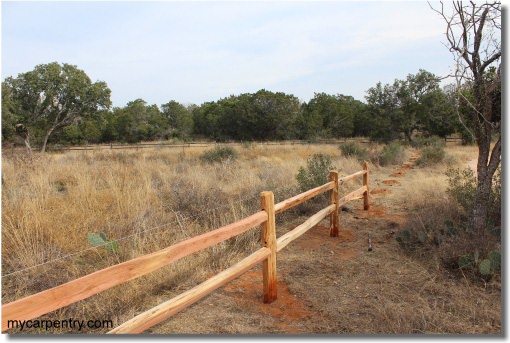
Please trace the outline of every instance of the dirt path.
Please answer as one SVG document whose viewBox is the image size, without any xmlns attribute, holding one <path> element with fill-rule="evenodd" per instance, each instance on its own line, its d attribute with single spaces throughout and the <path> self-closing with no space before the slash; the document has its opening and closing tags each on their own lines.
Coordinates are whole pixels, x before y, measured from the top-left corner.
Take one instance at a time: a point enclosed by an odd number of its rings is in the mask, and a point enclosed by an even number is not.
<svg viewBox="0 0 510 343">
<path fill-rule="evenodd" d="M 362 285 L 368 282 L 363 278 L 370 278 L 370 273 L 364 276 L 362 271 L 356 271 L 357 279 L 344 290 L 345 275 L 353 272 L 349 264 L 355 265 L 368 258 L 378 259 L 385 254 L 386 249 L 395 249 L 394 236 L 398 228 L 405 224 L 405 216 L 398 212 L 394 206 L 387 206 L 392 202 L 386 198 L 397 192 L 407 173 L 412 172 L 416 155 L 382 180 L 380 175 L 375 176 L 371 196 L 371 208 L 364 212 L 362 201 L 357 201 L 349 204 L 345 211 L 341 211 L 341 228 L 338 238 L 330 238 L 327 220 L 313 228 L 279 253 L 278 260 L 278 299 L 269 305 L 261 302 L 261 287 L 262 281 L 260 268 L 254 269 L 238 278 L 226 286 L 223 291 L 245 315 L 264 318 L 270 321 L 271 328 L 264 332 L 295 334 L 329 332 L 343 332 L 330 324 L 337 322 L 337 307 L 351 299 L 353 304 L 362 299 L 369 302 L 378 296 L 375 288 L 368 292 Z M 363 330 L 364 313 L 351 314 L 359 323 L 359 331 Z M 368 234 L 370 234 L 373 251 L 368 252 Z"/>
<path fill-rule="evenodd" d="M 411 180 L 411 175 L 416 172 L 414 164 L 418 156 L 413 156 L 404 164 L 391 170 L 381 168 L 371 173 L 371 208 L 364 212 L 362 201 L 352 201 L 340 215 L 340 236 L 333 238 L 329 237 L 328 220 L 322 222 L 279 252 L 277 264 L 277 281 L 278 299 L 269 305 L 262 302 L 262 273 L 260 267 L 252 269 L 202 301 L 175 316 L 165 324 L 155 328 L 153 332 L 194 333 L 221 333 L 260 334 L 272 333 L 295 334 L 328 333 L 333 334 L 402 333 L 478 333 L 493 332 L 498 323 L 477 323 L 477 314 L 470 310 L 465 310 L 461 302 L 468 298 L 476 298 L 479 309 L 491 308 L 493 299 L 472 295 L 472 290 L 457 279 L 442 276 L 404 254 L 395 239 L 395 235 L 406 226 L 408 215 L 396 199 L 403 199 L 403 185 Z M 302 222 L 307 215 L 285 226 L 277 225 L 278 237 Z M 373 251 L 368 251 L 368 235 L 370 235 Z"/>
</svg>

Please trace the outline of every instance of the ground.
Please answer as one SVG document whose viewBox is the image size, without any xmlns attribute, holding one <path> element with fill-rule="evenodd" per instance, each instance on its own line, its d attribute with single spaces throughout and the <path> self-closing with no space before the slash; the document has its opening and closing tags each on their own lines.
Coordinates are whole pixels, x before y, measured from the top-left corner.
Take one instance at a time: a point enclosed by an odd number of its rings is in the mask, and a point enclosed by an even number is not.
<svg viewBox="0 0 510 343">
<path fill-rule="evenodd" d="M 277 271 L 277 300 L 270 304 L 262 303 L 262 273 L 259 267 L 254 268 L 203 300 L 148 331 L 154 333 L 266 333 L 299 334 L 321 333 L 336 334 L 399 333 L 498 333 L 501 329 L 500 307 L 497 306 L 499 289 L 469 285 L 439 269 L 435 270 L 404 254 L 393 236 L 407 224 L 406 212 L 401 203 L 394 201 L 405 196 L 402 185 L 410 181 L 409 175 L 415 172 L 413 164 L 418 156 L 412 156 L 409 161 L 387 175 L 371 175 L 371 208 L 364 212 L 362 201 L 352 201 L 340 214 L 341 227 L 339 237 L 329 238 L 329 221 L 325 220 L 296 240 L 278 254 Z M 277 228 L 278 236 L 295 227 L 300 222 Z M 371 239 L 372 251 L 367 250 L 369 234 Z"/>
<path fill-rule="evenodd" d="M 262 270 L 257 266 L 198 302 L 145 332 L 159 334 L 309 334 L 434 333 L 493 334 L 501 332 L 501 283 L 498 279 L 488 282 L 473 281 L 447 269 L 431 254 L 418 256 L 401 248 L 394 237 L 401 229 L 422 228 L 421 216 L 436 221 L 439 229 L 447 216 L 437 214 L 456 207 L 446 193 L 448 167 L 469 166 L 476 153 L 475 147 L 449 146 L 444 163 L 428 167 L 417 167 L 418 150 L 407 148 L 403 162 L 390 166 L 370 165 L 370 210 L 364 211 L 362 199 L 350 202 L 340 211 L 340 237 L 329 237 L 329 220 L 324 220 L 279 252 L 277 258 L 277 300 L 270 304 L 262 303 Z M 106 151 L 58 154 L 25 160 L 20 155 L 4 156 L 2 167 L 2 283 L 4 304 L 56 286 L 103 268 L 147 254 L 246 217 L 259 209 L 260 191 L 273 190 L 278 202 L 299 193 L 294 175 L 314 153 L 326 153 L 335 157 L 335 168 L 343 177 L 360 170 L 359 160 L 342 156 L 338 147 L 327 145 L 285 146 L 260 144 L 243 149 L 239 160 L 213 164 L 201 163 L 199 157 L 207 147 L 178 152 L 161 149 L 126 152 Z M 180 294 L 230 266 L 260 247 L 260 230 L 260 226 L 236 238 L 179 260 L 166 267 L 46 315 L 43 319 L 80 318 L 111 319 L 116 326 Z M 293 229 L 323 207 L 323 203 L 278 214 L 276 228 L 278 237 Z M 86 233 L 103 231 L 110 237 L 119 239 L 119 251 L 114 255 L 103 249 L 90 250 Z M 360 179 L 340 187 L 340 197 L 360 187 Z M 105 329 L 83 333 L 107 333 Z M 57 330 L 51 333 L 67 333 L 72 331 Z M 368 251 L 369 236 L 373 249 Z"/>
</svg>

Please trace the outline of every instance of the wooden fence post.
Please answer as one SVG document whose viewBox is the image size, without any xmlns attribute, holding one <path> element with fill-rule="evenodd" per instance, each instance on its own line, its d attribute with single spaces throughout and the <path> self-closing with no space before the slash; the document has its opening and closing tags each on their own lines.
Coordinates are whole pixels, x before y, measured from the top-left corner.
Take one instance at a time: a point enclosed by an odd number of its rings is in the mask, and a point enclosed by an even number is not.
<svg viewBox="0 0 510 343">
<path fill-rule="evenodd" d="M 363 170 L 367 171 L 366 172 L 363 176 L 363 185 L 367 187 L 366 191 L 363 196 L 364 200 L 364 210 L 368 210 L 370 206 L 369 191 L 369 175 L 368 162 L 364 161 L 366 162 L 363 162 Z"/>
<path fill-rule="evenodd" d="M 339 184 L 338 179 L 338 172 L 334 171 L 330 171 L 329 178 L 329 182 L 334 181 L 335 185 L 333 189 L 330 190 L 330 205 L 335 204 L 335 209 L 330 215 L 330 237 L 339 237 L 339 201 L 338 188 Z"/>
<path fill-rule="evenodd" d="M 271 250 L 271 254 L 263 262 L 263 303 L 270 303 L 277 299 L 276 276 L 276 259 L 277 247 L 276 240 L 275 219 L 274 198 L 274 194 L 271 192 L 261 192 L 261 210 L 267 211 L 268 217 L 267 221 L 262 223 L 262 242 L 263 246 L 268 248 Z"/>
</svg>

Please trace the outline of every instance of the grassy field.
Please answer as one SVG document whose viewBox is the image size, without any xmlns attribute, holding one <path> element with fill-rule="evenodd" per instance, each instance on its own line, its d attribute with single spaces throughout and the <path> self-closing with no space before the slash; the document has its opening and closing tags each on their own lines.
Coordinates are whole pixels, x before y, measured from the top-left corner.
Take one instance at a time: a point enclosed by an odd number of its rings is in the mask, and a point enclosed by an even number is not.
<svg viewBox="0 0 510 343">
<path fill-rule="evenodd" d="M 96 151 L 27 156 L 5 152 L 2 158 L 2 281 L 4 304 L 77 278 L 95 271 L 157 250 L 240 219 L 258 211 L 260 191 L 274 191 L 277 202 L 299 193 L 296 174 L 312 154 L 321 153 L 333 156 L 333 167 L 345 176 L 361 169 L 358 160 L 344 157 L 336 145 L 274 146 L 253 144 L 236 148 L 240 158 L 211 164 L 199 158 L 207 148 L 188 148 L 181 150 L 158 148 L 135 151 Z M 445 191 L 447 184 L 445 173 L 448 166 L 463 167 L 477 155 L 474 147 L 449 146 L 445 162 L 430 167 L 416 168 L 411 165 L 386 165 L 370 164 L 373 206 L 370 211 L 362 211 L 361 201 L 350 203 L 348 212 L 341 212 L 341 236 L 337 239 L 328 238 L 326 221 L 310 231 L 278 255 L 279 299 L 271 305 L 262 305 L 260 271 L 256 268 L 203 300 L 148 331 L 152 333 L 498 333 L 501 329 L 501 304 L 500 285 L 497 279 L 483 285 L 450 275 L 441 268 L 439 260 L 411 258 L 401 250 L 394 238 L 395 232 L 422 216 L 434 217 L 434 209 L 448 208 L 451 216 L 459 215 L 449 207 Z M 260 230 L 255 228 L 247 233 L 188 257 L 160 270 L 44 316 L 50 319 L 77 317 L 111 319 L 115 326 L 205 280 L 260 247 Z M 296 226 L 324 204 L 301 206 L 277 217 L 277 237 Z M 87 241 L 87 234 L 104 232 L 108 238 L 118 240 L 118 253 L 92 248 Z M 366 253 L 366 237 L 370 232 L 375 242 L 375 253 Z M 420 152 L 409 148 L 405 158 L 417 158 Z M 358 187 L 350 184 L 344 192 Z"/>
</svg>

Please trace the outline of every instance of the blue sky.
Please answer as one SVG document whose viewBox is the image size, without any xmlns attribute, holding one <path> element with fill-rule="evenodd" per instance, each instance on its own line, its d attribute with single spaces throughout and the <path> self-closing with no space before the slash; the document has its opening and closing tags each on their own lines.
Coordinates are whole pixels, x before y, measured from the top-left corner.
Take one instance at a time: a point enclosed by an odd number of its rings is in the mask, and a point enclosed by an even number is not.
<svg viewBox="0 0 510 343">
<path fill-rule="evenodd" d="M 2 78 L 31 70 L 37 65 L 57 61 L 76 65 L 87 73 L 93 81 L 103 80 L 111 87 L 113 106 L 122 106 L 140 97 L 150 104 L 160 105 L 171 100 L 199 104 L 236 94 L 258 91 L 264 89 L 292 94 L 306 102 L 317 92 L 351 95 L 357 99 L 364 100 L 365 91 L 379 82 L 388 83 L 418 72 L 422 68 L 441 76 L 449 74 L 453 59 L 444 44 L 444 23 L 425 1 L 407 2 L 348 2 L 344 1 L 312 2 L 246 2 L 208 2 L 10 2 L 2 1 Z"/>
</svg>

